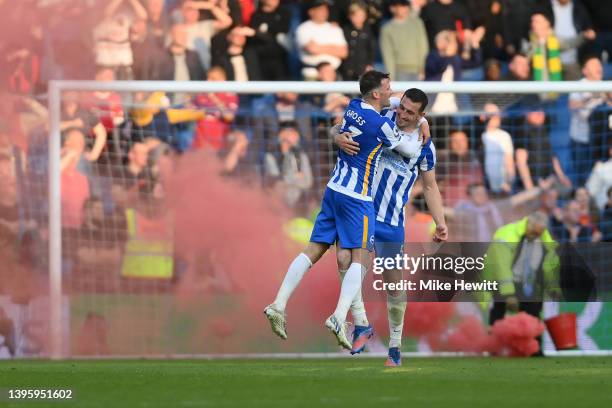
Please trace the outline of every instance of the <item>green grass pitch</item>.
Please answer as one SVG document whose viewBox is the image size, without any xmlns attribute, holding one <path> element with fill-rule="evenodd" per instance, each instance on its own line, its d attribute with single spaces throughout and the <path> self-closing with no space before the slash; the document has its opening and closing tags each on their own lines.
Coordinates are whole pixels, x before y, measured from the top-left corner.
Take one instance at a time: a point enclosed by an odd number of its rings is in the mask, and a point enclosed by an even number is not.
<svg viewBox="0 0 612 408">
<path fill-rule="evenodd" d="M 385 369 L 380 359 L 358 357 L 320 360 L 193 360 L 67 361 L 61 362 L 39 361 L 0 361 L 0 406 L 21 408 L 30 407 L 223 407 L 396 407 L 460 407 L 515 408 L 612 407 L 612 357 L 506 359 L 498 358 L 405 358 L 402 368 Z M 7 390 L 12 388 L 29 389 L 73 389 L 73 401 L 8 402 Z"/>
</svg>

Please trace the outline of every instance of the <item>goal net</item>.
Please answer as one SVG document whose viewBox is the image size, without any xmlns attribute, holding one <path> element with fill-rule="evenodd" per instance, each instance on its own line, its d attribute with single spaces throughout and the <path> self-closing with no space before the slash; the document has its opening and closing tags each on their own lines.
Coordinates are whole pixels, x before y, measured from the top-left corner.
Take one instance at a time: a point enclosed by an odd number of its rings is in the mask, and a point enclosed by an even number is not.
<svg viewBox="0 0 612 408">
<path fill-rule="evenodd" d="M 323 191 L 336 162 L 337 150 L 327 132 L 341 119 L 348 100 L 359 91 L 356 83 L 106 82 L 57 81 L 50 84 L 48 107 L 33 101 L 21 102 L 20 119 L 29 118 L 27 140 L 19 142 L 8 137 L 0 156 L 3 178 L 2 256 L 6 264 L 0 296 L 0 356 L 175 356 L 266 353 L 310 353 L 339 351 L 328 338 L 322 323 L 336 303 L 339 285 L 334 255 L 328 253 L 308 274 L 288 306 L 290 342 L 277 342 L 260 312 L 273 298 L 289 263 L 308 240 Z M 428 93 L 430 103 L 426 111 L 437 153 L 436 175 L 443 199 L 452 242 L 490 242 L 496 229 L 540 209 L 549 214 L 552 234 L 560 242 L 580 241 L 601 256 L 611 238 L 610 193 L 612 114 L 612 84 L 580 82 L 548 83 L 393 83 L 396 92 L 416 85 Z M 441 341 L 464 330 L 469 318 L 487 324 L 489 310 L 475 302 L 408 304 L 404 351 L 470 351 L 468 347 Z M 546 302 L 543 314 L 548 317 L 568 310 L 578 313 L 578 349 L 588 353 L 612 349 L 612 304 L 602 295 L 588 301 L 574 296 L 574 302 Z M 422 189 L 417 181 L 405 212 L 408 242 L 430 242 L 433 222 L 428 212 Z M 387 337 L 386 302 L 365 299 L 369 317 L 379 333 L 369 350 L 385 353 Z M 609 274 L 598 274 L 597 289 L 611 289 Z M 552 340 L 545 334 L 544 348 L 553 353 Z M 440 328 L 428 332 L 424 319 Z"/>
</svg>

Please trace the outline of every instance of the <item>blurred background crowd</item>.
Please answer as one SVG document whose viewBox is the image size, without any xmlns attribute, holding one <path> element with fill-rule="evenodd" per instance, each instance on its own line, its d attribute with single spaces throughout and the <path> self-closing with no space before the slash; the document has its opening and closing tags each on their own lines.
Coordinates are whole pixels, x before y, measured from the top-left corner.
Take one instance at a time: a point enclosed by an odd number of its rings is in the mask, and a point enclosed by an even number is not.
<svg viewBox="0 0 612 408">
<path fill-rule="evenodd" d="M 395 81 L 482 81 L 483 88 L 491 81 L 603 81 L 612 74 L 612 8 L 607 0 L 316 0 L 312 1 L 244 0 L 0 0 L 0 78 L 3 96 L 0 101 L 0 223 L 4 250 L 23 263 L 45 262 L 36 252 L 46 240 L 48 114 L 45 97 L 49 79 L 225 81 L 353 81 L 370 68 L 385 70 Z M 163 205 L 167 193 L 164 182 L 183 153 L 200 149 L 212 151 L 221 159 L 223 175 L 274 194 L 300 219 L 310 219 L 335 162 L 335 149 L 326 132 L 339 119 L 353 94 L 299 95 L 291 92 L 262 95 L 246 95 L 227 92 L 196 94 L 174 93 L 63 92 L 61 107 L 62 155 L 62 206 L 66 273 L 85 267 L 121 269 L 123 277 L 138 277 L 138 244 L 154 242 L 159 260 L 152 277 L 167 278 L 176 275 L 177 264 L 158 266 L 174 256 L 167 244 L 173 233 Z M 562 242 L 612 241 L 612 99 L 610 94 L 586 93 L 534 95 L 467 95 L 442 93 L 431 96 L 427 115 L 438 152 L 437 174 L 448 215 L 452 240 L 488 241 L 498 227 L 538 208 L 549 214 L 552 234 Z M 432 221 L 427 213 L 417 184 L 407 216 L 411 240 L 427 240 Z"/>
</svg>

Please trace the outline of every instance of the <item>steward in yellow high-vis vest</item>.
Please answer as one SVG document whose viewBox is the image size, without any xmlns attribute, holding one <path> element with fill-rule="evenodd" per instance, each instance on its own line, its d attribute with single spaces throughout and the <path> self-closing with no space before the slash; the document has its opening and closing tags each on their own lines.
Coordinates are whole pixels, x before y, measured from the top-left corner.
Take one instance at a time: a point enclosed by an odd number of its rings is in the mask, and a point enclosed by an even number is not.
<svg viewBox="0 0 612 408">
<path fill-rule="evenodd" d="M 165 215 L 152 219 L 131 208 L 127 208 L 126 213 L 128 236 L 125 246 L 121 273 L 123 277 L 136 278 L 171 279 L 173 275 L 174 265 L 174 246 L 172 228 L 172 224 Z"/>
<path fill-rule="evenodd" d="M 495 233 L 486 255 L 482 278 L 498 282 L 498 292 L 485 294 L 484 301 L 488 304 L 493 297 L 494 302 L 489 318 L 490 325 L 504 317 L 506 310 L 515 312 L 521 310 L 539 318 L 542 307 L 544 296 L 558 297 L 560 293 L 559 274 L 560 262 L 556 250 L 558 245 L 547 230 L 548 216 L 542 212 L 538 211 L 518 221 L 500 227 Z"/>
</svg>

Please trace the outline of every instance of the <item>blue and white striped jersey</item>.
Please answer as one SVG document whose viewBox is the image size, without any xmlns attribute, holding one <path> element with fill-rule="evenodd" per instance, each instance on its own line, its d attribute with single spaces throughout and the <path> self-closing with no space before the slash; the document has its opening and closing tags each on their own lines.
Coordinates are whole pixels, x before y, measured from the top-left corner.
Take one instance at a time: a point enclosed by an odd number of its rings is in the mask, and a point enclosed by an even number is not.
<svg viewBox="0 0 612 408">
<path fill-rule="evenodd" d="M 351 156 L 340 150 L 337 162 L 327 186 L 331 189 L 343 194 L 365 201 L 372 201 L 372 183 L 376 170 L 381 151 L 383 146 L 392 149 L 400 143 L 401 137 L 392 119 L 387 116 L 383 116 L 369 104 L 360 99 L 352 99 L 344 114 L 342 125 L 342 132 L 352 132 L 354 140 L 360 144 L 360 150 L 358 154 Z"/>
<path fill-rule="evenodd" d="M 383 149 L 380 158 L 378 167 L 373 182 L 372 192 L 374 199 L 374 204 L 377 221 L 386 223 L 392 226 L 404 226 L 404 208 L 408 201 L 411 191 L 420 171 L 431 171 L 436 165 L 436 151 L 431 139 L 426 145 L 418 147 L 414 156 L 409 158 L 404 157 L 390 149 Z M 401 137 L 407 137 L 420 144 L 419 137 L 419 127 L 415 131 L 408 133 L 400 131 Z M 395 121 L 395 111 L 382 111 L 385 116 Z"/>
</svg>

